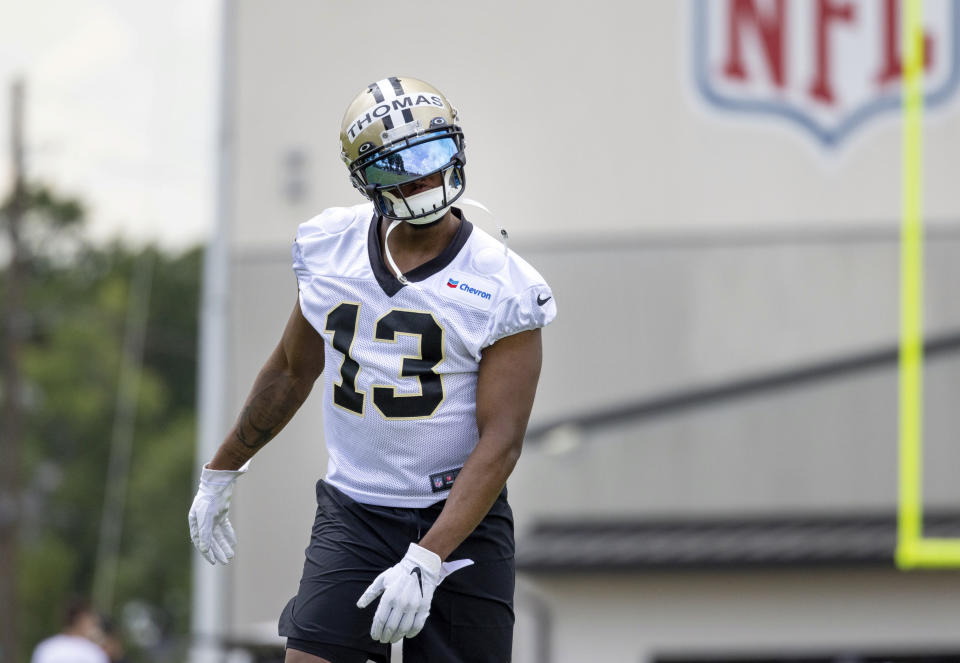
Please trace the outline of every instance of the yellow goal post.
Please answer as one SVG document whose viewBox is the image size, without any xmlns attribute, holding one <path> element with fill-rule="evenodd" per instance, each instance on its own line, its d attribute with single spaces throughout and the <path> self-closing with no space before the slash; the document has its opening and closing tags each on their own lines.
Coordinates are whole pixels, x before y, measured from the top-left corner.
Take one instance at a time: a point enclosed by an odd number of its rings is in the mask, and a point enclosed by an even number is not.
<svg viewBox="0 0 960 663">
<path fill-rule="evenodd" d="M 900 337 L 899 370 L 899 483 L 896 564 L 900 569 L 941 568 L 960 568 L 960 538 L 927 538 L 923 536 L 923 347 L 923 212 L 922 208 L 923 108 L 923 72 L 924 64 L 922 16 L 923 0 L 906 0 L 903 27 L 904 57 L 902 91 L 903 132 L 902 139 L 902 213 L 900 247 Z"/>
</svg>

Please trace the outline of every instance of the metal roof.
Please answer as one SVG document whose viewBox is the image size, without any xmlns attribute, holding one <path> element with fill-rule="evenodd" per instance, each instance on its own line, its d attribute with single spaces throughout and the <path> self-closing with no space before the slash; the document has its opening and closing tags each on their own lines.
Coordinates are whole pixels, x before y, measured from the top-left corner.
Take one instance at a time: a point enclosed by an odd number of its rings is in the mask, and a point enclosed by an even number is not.
<svg viewBox="0 0 960 663">
<path fill-rule="evenodd" d="M 517 569 L 527 572 L 584 571 L 702 568 L 725 568 L 839 565 L 893 565 L 896 540 L 896 517 L 891 514 L 869 515 L 765 516 L 689 519 L 583 520 L 543 521 L 536 524 L 517 543 Z M 960 512 L 926 515 L 924 523 L 924 536 L 937 538 L 960 537 Z"/>
</svg>

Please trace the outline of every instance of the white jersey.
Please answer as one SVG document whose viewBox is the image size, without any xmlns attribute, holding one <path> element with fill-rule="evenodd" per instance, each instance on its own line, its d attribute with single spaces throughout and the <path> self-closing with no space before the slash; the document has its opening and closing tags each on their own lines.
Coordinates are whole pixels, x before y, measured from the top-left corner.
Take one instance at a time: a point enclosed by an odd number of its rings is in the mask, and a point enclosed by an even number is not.
<svg viewBox="0 0 960 663">
<path fill-rule="evenodd" d="M 58 634 L 39 643 L 36 647 L 31 658 L 31 663 L 109 663 L 109 659 L 103 650 L 93 642 L 83 637 L 63 634 Z"/>
<path fill-rule="evenodd" d="M 326 481 L 359 502 L 387 506 L 424 507 L 446 498 L 454 479 L 478 441 L 476 417 L 477 373 L 482 350 L 505 336 L 547 325 L 556 315 L 556 305 L 549 287 L 531 266 L 492 237 L 463 219 L 450 245 L 439 256 L 404 275 L 411 283 L 405 286 L 385 267 L 373 205 L 369 203 L 347 208 L 330 208 L 300 226 L 293 248 L 293 266 L 298 279 L 302 314 L 327 341 L 323 400 L 325 433 L 329 459 Z"/>
</svg>

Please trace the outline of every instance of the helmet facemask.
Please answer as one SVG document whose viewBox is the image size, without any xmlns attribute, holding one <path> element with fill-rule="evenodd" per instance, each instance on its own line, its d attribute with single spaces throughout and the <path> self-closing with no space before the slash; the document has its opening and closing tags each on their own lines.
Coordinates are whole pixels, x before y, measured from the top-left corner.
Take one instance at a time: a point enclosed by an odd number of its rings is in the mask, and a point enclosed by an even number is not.
<svg viewBox="0 0 960 663">
<path fill-rule="evenodd" d="M 406 138 L 359 159 L 351 165 L 351 178 L 355 186 L 374 203 L 378 213 L 387 218 L 404 221 L 417 225 L 429 224 L 441 218 L 450 206 L 465 191 L 464 156 L 462 135 L 457 127 L 444 127 L 443 129 Z M 439 180 L 439 185 L 419 191 L 414 183 L 433 178 Z"/>
</svg>

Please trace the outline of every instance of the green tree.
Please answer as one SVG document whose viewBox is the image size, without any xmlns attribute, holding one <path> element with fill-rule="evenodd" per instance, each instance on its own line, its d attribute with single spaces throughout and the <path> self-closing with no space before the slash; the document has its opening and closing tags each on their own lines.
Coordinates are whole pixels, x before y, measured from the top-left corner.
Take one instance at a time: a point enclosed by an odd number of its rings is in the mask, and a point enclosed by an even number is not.
<svg viewBox="0 0 960 663">
<path fill-rule="evenodd" d="M 89 596 L 94 573 L 132 273 L 138 261 L 149 259 L 155 264 L 136 419 L 113 616 L 121 625 L 124 606 L 135 606 L 153 616 L 161 640 L 131 650 L 133 661 L 182 660 L 183 635 L 188 631 L 190 554 L 185 523 L 190 501 L 195 432 L 197 316 L 202 253 L 198 248 L 173 256 L 152 247 L 136 250 L 117 242 L 104 247 L 85 242 L 81 230 L 82 207 L 75 201 L 61 199 L 46 189 L 34 189 L 24 237 L 29 246 L 26 299 L 30 323 L 22 359 L 26 400 L 23 464 L 25 498 L 19 576 L 21 651 L 26 657 L 38 640 L 59 630 L 60 607 L 70 595 Z"/>
</svg>

